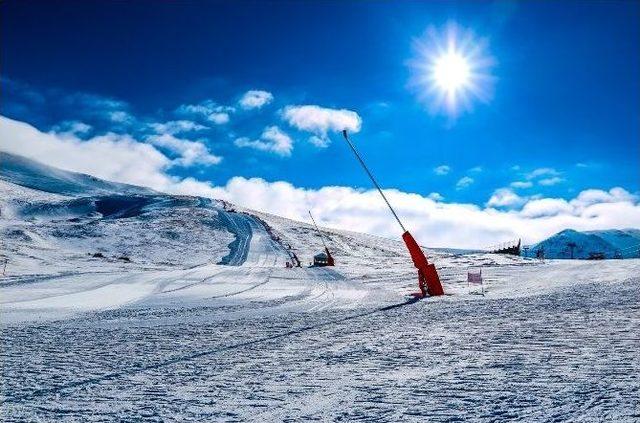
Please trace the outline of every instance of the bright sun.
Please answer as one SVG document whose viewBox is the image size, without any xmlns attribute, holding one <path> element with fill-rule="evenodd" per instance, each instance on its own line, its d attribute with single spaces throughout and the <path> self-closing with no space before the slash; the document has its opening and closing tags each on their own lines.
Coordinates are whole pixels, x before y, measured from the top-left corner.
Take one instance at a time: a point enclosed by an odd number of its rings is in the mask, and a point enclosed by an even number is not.
<svg viewBox="0 0 640 423">
<path fill-rule="evenodd" d="M 420 100 L 427 104 L 431 112 L 435 113 L 444 112 L 454 118 L 464 111 L 470 111 L 474 100 L 488 102 L 492 94 L 494 79 L 490 72 L 494 63 L 492 57 L 488 55 L 486 40 L 475 38 L 471 31 L 463 29 L 451 21 L 447 26 L 439 30 L 434 27 L 430 27 L 423 37 L 414 40 L 414 48 L 416 55 L 409 63 L 414 72 L 410 84 L 415 90 Z"/>
<path fill-rule="evenodd" d="M 454 51 L 450 51 L 436 58 L 433 68 L 433 78 L 438 87 L 450 94 L 465 88 L 469 84 L 471 75 L 469 63 L 462 55 Z"/>
</svg>

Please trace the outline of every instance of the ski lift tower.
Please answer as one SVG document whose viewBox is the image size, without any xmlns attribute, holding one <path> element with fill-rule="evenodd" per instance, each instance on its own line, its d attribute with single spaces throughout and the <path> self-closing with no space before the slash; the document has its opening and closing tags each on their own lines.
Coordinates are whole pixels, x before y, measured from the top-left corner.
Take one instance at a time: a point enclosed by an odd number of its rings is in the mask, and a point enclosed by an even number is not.
<svg viewBox="0 0 640 423">
<path fill-rule="evenodd" d="M 316 223 L 315 220 L 312 215 L 310 210 L 309 209 L 309 214 L 314 225 L 320 237 L 323 244 L 326 255 L 327 256 L 326 261 L 326 266 L 335 266 L 335 262 L 333 257 L 328 249 L 327 244 L 326 244 L 322 233 Z"/>
<path fill-rule="evenodd" d="M 445 295 L 436 269 L 434 264 L 429 263 L 424 253 L 413 237 L 404 226 L 397 215 L 370 171 L 357 151 L 355 147 L 349 138 L 346 130 L 341 131 L 345 139 L 358 160 L 387 205 L 403 232 L 402 237 L 408 249 L 414 265 L 417 269 L 418 273 L 418 282 L 420 290 L 419 296 L 423 298 L 427 296 L 436 296 Z"/>
</svg>

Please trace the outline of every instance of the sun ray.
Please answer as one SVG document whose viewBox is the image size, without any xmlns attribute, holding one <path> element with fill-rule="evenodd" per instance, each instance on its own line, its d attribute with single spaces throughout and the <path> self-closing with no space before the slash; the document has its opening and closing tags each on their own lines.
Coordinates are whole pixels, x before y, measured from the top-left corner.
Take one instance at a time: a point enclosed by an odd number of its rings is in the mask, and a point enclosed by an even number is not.
<svg viewBox="0 0 640 423">
<path fill-rule="evenodd" d="M 415 57 L 409 63 L 413 74 L 410 85 L 417 93 L 420 100 L 428 105 L 429 110 L 434 114 L 443 113 L 455 118 L 464 111 L 470 111 L 474 100 L 488 102 L 491 98 L 495 78 L 491 75 L 490 71 L 494 63 L 493 58 L 487 54 L 487 41 L 476 39 L 471 31 L 463 29 L 454 23 L 449 23 L 443 30 L 439 31 L 434 27 L 430 27 L 422 38 L 414 40 Z"/>
</svg>

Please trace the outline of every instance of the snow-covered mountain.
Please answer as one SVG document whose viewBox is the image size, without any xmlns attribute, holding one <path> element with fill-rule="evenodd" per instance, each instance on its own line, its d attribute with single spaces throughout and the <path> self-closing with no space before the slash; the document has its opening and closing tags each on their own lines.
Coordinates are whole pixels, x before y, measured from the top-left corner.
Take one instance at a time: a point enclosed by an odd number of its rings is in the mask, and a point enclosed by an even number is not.
<svg viewBox="0 0 640 423">
<path fill-rule="evenodd" d="M 640 229 L 620 229 L 588 231 L 582 232 L 571 229 L 566 229 L 529 248 L 527 255 L 534 256 L 538 250 L 543 250 L 546 258 L 566 259 L 570 258 L 581 259 L 588 259 L 592 254 L 602 253 L 606 259 L 617 258 L 628 258 L 637 257 L 640 250 Z"/>
<path fill-rule="evenodd" d="M 322 242 L 312 225 L 204 198 L 168 195 L 51 168 L 19 157 L 0 154 L 0 255 L 9 259 L 5 274 L 0 277 L 0 322 L 3 383 L 0 389 L 0 421 L 150 421 L 417 420 L 593 420 L 632 421 L 637 412 L 636 339 L 628 334 L 638 332 L 637 305 L 640 260 L 583 261 L 537 260 L 488 254 L 460 254 L 449 251 L 429 251 L 429 257 L 436 265 L 447 295 L 409 302 L 405 295 L 416 290 L 416 273 L 401 240 L 323 228 L 337 265 L 333 268 L 307 266 L 313 255 L 322 249 Z M 482 268 L 483 288 L 467 286 L 467 271 Z M 290 269 L 283 264 L 295 253 L 304 266 Z"/>
<path fill-rule="evenodd" d="M 588 231 L 584 233 L 595 235 L 606 241 L 610 244 L 625 257 L 639 257 L 638 253 L 640 250 L 640 229 L 632 229 L 631 228 L 620 230 L 616 229 L 595 231 Z"/>
<path fill-rule="evenodd" d="M 150 189 L 131 185 L 106 181 L 92 176 L 64 170 L 52 167 L 24 157 L 0 151 L 0 180 L 36 190 L 57 194 L 70 196 L 79 195 L 106 195 L 110 194 L 125 195 L 147 195 L 155 193 Z"/>
<path fill-rule="evenodd" d="M 86 269 L 134 266 L 161 269 L 219 263 L 240 265 L 246 260 L 252 236 L 260 235 L 271 237 L 276 249 L 282 250 L 283 260 L 289 260 L 293 252 L 305 266 L 312 260 L 313 255 L 322 250 L 322 244 L 311 224 L 294 221 L 206 198 L 164 194 L 145 188 L 105 181 L 94 177 L 54 168 L 23 157 L 0 152 L 0 232 L 3 251 L 11 257 L 13 271 L 29 273 L 38 267 L 40 273 L 71 270 L 81 266 Z M 406 249 L 400 240 L 391 240 L 370 235 L 325 229 L 329 246 L 340 263 L 352 263 L 356 269 L 374 262 L 380 257 L 394 257 L 399 262 L 406 262 Z M 431 255 L 436 257 L 439 266 L 447 268 L 459 262 L 459 254 L 431 251 Z M 483 256 L 481 262 L 485 264 L 511 262 L 513 258 Z M 403 271 L 414 272 L 409 263 Z"/>
<path fill-rule="evenodd" d="M 250 223 L 239 214 L 226 212 L 221 202 L 197 197 L 165 195 L 146 188 L 110 182 L 86 175 L 60 170 L 22 157 L 0 152 L 0 208 L 2 215 L 0 230 L 3 253 L 11 257 L 13 272 L 21 270 L 28 273 L 37 268 L 42 273 L 74 269 L 80 266 L 104 269 L 129 263 L 156 268 L 178 265 L 187 267 L 208 263 L 240 264 L 245 258 L 242 249 L 237 247 L 251 236 L 246 227 Z"/>
</svg>

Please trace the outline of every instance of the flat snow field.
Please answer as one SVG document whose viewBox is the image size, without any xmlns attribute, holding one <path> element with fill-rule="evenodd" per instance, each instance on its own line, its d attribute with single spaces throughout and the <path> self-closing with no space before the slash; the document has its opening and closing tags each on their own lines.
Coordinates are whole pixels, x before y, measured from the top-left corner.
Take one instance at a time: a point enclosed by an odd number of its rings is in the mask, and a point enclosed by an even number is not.
<svg viewBox="0 0 640 423">
<path fill-rule="evenodd" d="M 388 265 L 389 283 L 381 270 L 372 277 L 362 265 L 357 276 L 339 268 L 283 269 L 280 250 L 266 248 L 269 241 L 254 233 L 247 262 L 241 266 L 208 265 L 185 270 L 66 275 L 30 280 L 26 277 L 0 288 L 2 307 L 2 421 L 238 421 L 331 420 L 399 421 L 418 420 L 640 421 L 640 261 L 634 260 L 595 262 L 560 261 L 526 265 L 499 264 L 483 268 L 488 284 L 486 296 L 470 294 L 453 269 L 442 269 L 445 289 L 453 295 L 400 305 L 413 282 L 411 274 L 394 273 L 393 264 Z"/>
</svg>

